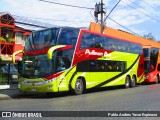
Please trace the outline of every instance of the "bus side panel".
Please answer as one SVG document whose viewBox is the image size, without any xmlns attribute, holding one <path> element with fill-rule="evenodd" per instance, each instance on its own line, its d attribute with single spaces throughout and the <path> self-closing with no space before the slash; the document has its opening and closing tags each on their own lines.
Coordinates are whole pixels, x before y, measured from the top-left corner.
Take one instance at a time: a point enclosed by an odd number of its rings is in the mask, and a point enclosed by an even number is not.
<svg viewBox="0 0 160 120">
<path fill-rule="evenodd" d="M 71 89 L 70 86 L 71 82 L 77 73 L 76 72 L 76 67 L 77 66 L 73 67 L 64 72 L 60 77 L 60 79 L 58 81 L 58 91 L 69 91 Z"/>
</svg>

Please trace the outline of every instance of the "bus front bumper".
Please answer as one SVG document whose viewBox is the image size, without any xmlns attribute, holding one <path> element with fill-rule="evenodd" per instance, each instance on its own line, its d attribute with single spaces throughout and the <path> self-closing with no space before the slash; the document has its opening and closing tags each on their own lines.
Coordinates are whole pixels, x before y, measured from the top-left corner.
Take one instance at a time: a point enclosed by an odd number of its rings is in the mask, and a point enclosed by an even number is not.
<svg viewBox="0 0 160 120">
<path fill-rule="evenodd" d="M 46 82 L 32 83 L 26 83 L 22 82 L 18 84 L 18 87 L 20 91 L 25 92 L 56 92 L 59 91 L 55 89 L 58 88 L 56 86 L 56 81 L 50 81 L 52 82 L 48 81 L 44 81 Z"/>
</svg>

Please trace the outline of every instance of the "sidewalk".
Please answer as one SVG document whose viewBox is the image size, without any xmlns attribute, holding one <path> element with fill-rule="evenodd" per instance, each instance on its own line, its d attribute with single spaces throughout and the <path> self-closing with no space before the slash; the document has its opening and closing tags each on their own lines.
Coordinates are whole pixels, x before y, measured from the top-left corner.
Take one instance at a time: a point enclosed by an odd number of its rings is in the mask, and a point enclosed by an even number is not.
<svg viewBox="0 0 160 120">
<path fill-rule="evenodd" d="M 0 100 L 4 100 L 16 98 L 21 94 L 23 94 L 19 92 L 18 89 L 18 85 L 17 84 L 13 84 L 9 86 L 11 87 L 7 89 L 4 89 L 0 90 Z"/>
<path fill-rule="evenodd" d="M 0 89 L 0 100 L 16 99 L 19 98 L 25 98 L 29 97 L 34 98 L 49 98 L 53 96 L 49 96 L 45 93 L 41 92 L 35 92 L 37 93 L 33 92 L 25 93 L 19 91 L 18 89 L 18 85 L 17 84 L 13 84 L 9 87 L 11 88 L 5 89 Z"/>
</svg>

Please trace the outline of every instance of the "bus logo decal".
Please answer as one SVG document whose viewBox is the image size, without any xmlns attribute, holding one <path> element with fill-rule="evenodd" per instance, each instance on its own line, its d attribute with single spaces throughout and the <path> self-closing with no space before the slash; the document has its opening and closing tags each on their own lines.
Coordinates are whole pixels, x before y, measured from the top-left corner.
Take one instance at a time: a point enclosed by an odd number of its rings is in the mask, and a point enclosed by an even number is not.
<svg viewBox="0 0 160 120">
<path fill-rule="evenodd" d="M 109 52 L 103 52 L 105 53 L 101 52 L 96 52 L 95 50 L 91 50 L 91 52 L 88 48 L 87 50 L 86 48 L 85 55 L 88 54 L 89 55 L 102 56 L 109 56 L 111 55 L 107 53 Z"/>
</svg>

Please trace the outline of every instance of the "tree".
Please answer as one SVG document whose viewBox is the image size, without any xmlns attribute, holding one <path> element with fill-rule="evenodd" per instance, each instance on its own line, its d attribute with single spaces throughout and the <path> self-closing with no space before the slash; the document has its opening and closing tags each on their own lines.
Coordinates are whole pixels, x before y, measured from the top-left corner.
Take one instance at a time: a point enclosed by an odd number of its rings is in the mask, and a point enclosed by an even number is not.
<svg viewBox="0 0 160 120">
<path fill-rule="evenodd" d="M 149 34 L 144 34 L 143 37 L 150 40 L 156 41 L 155 37 L 151 34 L 153 33 L 147 33 Z"/>
</svg>

